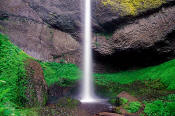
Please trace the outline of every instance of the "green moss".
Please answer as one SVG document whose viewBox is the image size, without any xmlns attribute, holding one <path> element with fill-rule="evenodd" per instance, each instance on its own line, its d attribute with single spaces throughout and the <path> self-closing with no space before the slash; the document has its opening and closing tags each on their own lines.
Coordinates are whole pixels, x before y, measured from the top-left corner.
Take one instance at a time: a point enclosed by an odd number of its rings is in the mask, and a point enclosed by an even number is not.
<svg viewBox="0 0 175 116">
<path fill-rule="evenodd" d="M 154 101 L 145 102 L 145 107 L 144 111 L 147 115 L 148 116 L 174 116 L 175 114 L 175 109 L 174 111 L 175 105 L 175 94 L 170 94 L 170 95 L 163 97 Z"/>
<path fill-rule="evenodd" d="M 144 82 L 146 86 L 152 89 L 154 89 L 158 90 L 167 88 L 167 86 L 163 83 L 159 80 L 161 79 L 154 79 L 156 80 L 149 79 L 151 80 L 147 80 Z"/>
<path fill-rule="evenodd" d="M 113 10 L 115 10 L 119 11 L 121 15 L 136 15 L 140 12 L 142 12 L 149 9 L 156 8 L 157 8 L 163 4 L 166 3 L 166 0 L 101 0 L 101 1 L 103 4 L 105 6 L 110 5 L 108 6 L 112 7 Z"/>
<path fill-rule="evenodd" d="M 129 111 L 127 112 L 134 113 L 138 112 L 141 107 L 141 103 L 137 101 L 135 102 L 130 102 L 127 109 Z"/>
<path fill-rule="evenodd" d="M 65 98 L 60 98 L 58 101 L 57 105 L 61 107 L 74 108 L 80 104 L 80 101 L 67 97 L 63 97 Z"/>
<path fill-rule="evenodd" d="M 152 102 L 146 103 L 145 107 L 144 112 L 147 116 L 174 116 L 175 114 L 175 109 L 174 111 L 175 105 L 175 100 L 174 102 L 175 98 L 173 101 L 168 101 L 156 100 Z"/>
<path fill-rule="evenodd" d="M 137 70 L 127 71 L 120 72 L 116 73 L 106 74 L 95 74 L 96 79 L 96 83 L 99 85 L 105 85 L 109 83 L 117 83 L 124 84 L 133 83 L 135 81 L 140 80 L 144 82 L 145 80 L 149 80 L 149 79 L 153 80 L 158 79 L 159 81 L 159 78 L 161 83 L 162 81 L 163 85 L 155 85 L 158 86 L 165 86 L 167 90 L 175 90 L 175 77 L 174 79 L 175 71 L 175 59 L 170 61 L 169 61 L 159 65 L 145 68 Z"/>
<path fill-rule="evenodd" d="M 80 72 L 77 66 L 73 64 L 60 63 L 50 62 L 40 62 L 41 65 L 43 69 L 44 73 L 44 75 L 46 82 L 48 85 L 49 86 L 55 83 L 59 83 L 57 84 L 64 86 L 68 86 L 72 85 L 75 81 L 79 79 Z"/>
<path fill-rule="evenodd" d="M 120 98 L 120 101 L 122 105 L 127 104 L 128 103 L 128 99 L 124 98 Z"/>
<path fill-rule="evenodd" d="M 0 33 L 0 115 L 3 116 L 12 116 L 10 115 L 21 116 L 21 115 L 25 116 L 24 114 L 25 112 L 22 113 L 22 112 L 23 111 L 18 109 L 21 108 L 25 105 L 26 100 L 25 91 L 26 87 L 24 86 L 27 82 L 25 76 L 24 60 L 27 58 L 29 58 L 30 57 L 17 47 L 12 44 L 8 39 L 8 37 Z"/>
</svg>

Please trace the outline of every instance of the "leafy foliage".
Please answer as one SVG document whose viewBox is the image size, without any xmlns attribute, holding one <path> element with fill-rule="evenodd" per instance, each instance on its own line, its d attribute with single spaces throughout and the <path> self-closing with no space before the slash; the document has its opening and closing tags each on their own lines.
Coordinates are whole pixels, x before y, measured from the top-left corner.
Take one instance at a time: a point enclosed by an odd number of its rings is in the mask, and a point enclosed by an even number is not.
<svg viewBox="0 0 175 116">
<path fill-rule="evenodd" d="M 10 43 L 9 39 L 4 35 L 0 34 L 0 115 L 5 116 L 13 115 L 18 116 L 27 116 L 28 113 L 34 116 L 38 114 L 32 109 L 23 109 L 24 104 L 26 99 L 24 94 L 25 92 L 25 86 L 24 86 L 26 82 L 25 77 L 24 60 L 30 57 L 17 47 Z M 122 91 L 124 87 L 121 85 L 129 84 L 139 80 L 150 90 L 158 90 L 160 89 L 175 90 L 175 77 L 174 79 L 175 71 L 175 60 L 171 60 L 171 61 L 163 63 L 163 64 L 138 70 L 128 71 L 110 74 L 95 74 L 96 83 L 99 85 L 110 85 L 110 89 L 107 90 L 112 92 L 117 89 Z M 62 86 L 68 86 L 72 84 L 79 79 L 80 72 L 77 66 L 73 64 L 60 63 L 50 62 L 43 62 L 39 61 L 44 71 L 45 79 L 48 85 L 53 85 L 51 84 L 57 83 Z M 175 108 L 175 95 L 173 94 L 167 97 L 159 98 L 161 99 L 151 102 L 147 102 L 144 112 L 149 116 L 175 116 L 174 106 Z M 140 107 L 139 103 L 128 103 L 128 110 L 131 112 L 137 112 Z M 127 100 L 123 99 L 123 103 L 126 103 Z M 146 93 L 143 90 L 142 93 Z M 116 93 L 113 94 L 116 95 Z"/>
<path fill-rule="evenodd" d="M 112 9 L 119 11 L 121 15 L 136 15 L 140 12 L 153 8 L 156 8 L 160 6 L 165 3 L 166 3 L 166 0 L 101 0 L 101 1 L 105 7 L 106 6 L 108 5 L 112 7 Z"/>
<path fill-rule="evenodd" d="M 9 116 L 13 115 L 18 116 L 25 116 L 25 115 L 27 111 L 20 110 L 17 108 L 20 108 L 24 106 L 26 98 L 25 93 L 25 82 L 26 84 L 25 75 L 24 60 L 29 57 L 29 56 L 17 47 L 12 44 L 11 43 L 8 39 L 8 37 L 2 34 L 0 34 L 0 115 L 3 116 Z"/>
<path fill-rule="evenodd" d="M 166 98 L 173 101 L 170 101 L 166 102 L 162 100 L 158 100 L 148 103 L 147 102 L 144 110 L 144 112 L 149 116 L 174 116 L 175 114 L 175 109 L 174 111 L 175 105 L 175 99 L 171 100 L 173 99 L 169 99 L 168 97 Z"/>
<path fill-rule="evenodd" d="M 125 71 L 117 73 L 107 74 L 95 74 L 96 79 L 96 83 L 99 85 L 105 85 L 109 83 L 115 83 L 126 84 L 131 83 L 135 81 L 140 80 L 144 82 L 146 80 L 157 80 L 157 83 L 156 81 L 154 81 L 158 84 L 155 86 L 167 87 L 166 88 L 166 89 L 171 90 L 175 90 L 175 59 L 170 61 L 169 61 L 159 65 L 145 68 L 137 70 L 129 71 Z M 161 82 L 164 84 L 162 85 L 158 85 L 159 83 L 158 82 Z"/>
<path fill-rule="evenodd" d="M 59 83 L 57 84 L 64 86 L 69 86 L 74 82 L 79 79 L 79 74 L 80 72 L 77 66 L 73 64 L 58 63 L 52 62 L 40 62 L 40 63 L 42 67 L 44 72 L 44 76 L 46 81 L 48 85 L 49 86 L 55 83 Z"/>
<path fill-rule="evenodd" d="M 120 101 L 123 106 L 125 104 L 128 103 L 128 99 L 124 98 L 120 98 Z"/>
<path fill-rule="evenodd" d="M 133 113 L 138 112 L 139 108 L 140 110 L 141 104 L 141 103 L 137 101 L 135 102 L 131 102 L 129 103 L 129 107 L 127 108 L 128 112 L 129 112 Z"/>
</svg>

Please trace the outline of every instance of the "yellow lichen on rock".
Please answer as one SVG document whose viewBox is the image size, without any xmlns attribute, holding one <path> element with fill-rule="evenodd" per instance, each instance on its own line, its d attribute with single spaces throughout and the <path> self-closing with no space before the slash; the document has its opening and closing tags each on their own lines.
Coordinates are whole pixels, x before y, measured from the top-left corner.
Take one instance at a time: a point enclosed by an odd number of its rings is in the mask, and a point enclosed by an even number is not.
<svg viewBox="0 0 175 116">
<path fill-rule="evenodd" d="M 109 7 L 110 5 L 112 9 L 115 10 L 119 11 L 120 15 L 136 15 L 140 12 L 142 12 L 149 9 L 156 8 L 160 6 L 165 3 L 166 3 L 166 0 L 101 0 L 102 4 L 105 6 L 109 5 Z"/>
</svg>

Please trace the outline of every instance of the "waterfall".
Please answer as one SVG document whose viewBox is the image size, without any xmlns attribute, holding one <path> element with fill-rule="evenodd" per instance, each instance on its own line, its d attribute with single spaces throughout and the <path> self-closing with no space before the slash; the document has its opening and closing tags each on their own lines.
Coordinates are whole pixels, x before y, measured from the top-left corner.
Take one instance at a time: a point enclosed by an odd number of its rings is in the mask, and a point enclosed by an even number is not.
<svg viewBox="0 0 175 116">
<path fill-rule="evenodd" d="M 93 72 L 92 67 L 92 56 L 91 43 L 91 39 L 92 35 L 91 30 L 92 26 L 91 28 L 91 0 L 84 0 L 84 7 L 85 5 L 84 12 L 84 34 L 83 38 L 84 36 L 83 53 L 83 77 L 82 81 L 81 85 L 82 83 L 81 100 L 79 101 L 84 102 L 96 102 L 94 91 L 93 83 L 93 79 L 92 72 Z"/>
</svg>

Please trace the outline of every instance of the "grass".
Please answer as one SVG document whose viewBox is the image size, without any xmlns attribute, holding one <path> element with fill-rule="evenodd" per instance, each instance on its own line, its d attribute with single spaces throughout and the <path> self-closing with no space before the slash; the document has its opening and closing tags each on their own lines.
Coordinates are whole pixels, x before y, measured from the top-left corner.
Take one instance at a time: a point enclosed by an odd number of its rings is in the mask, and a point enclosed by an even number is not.
<svg viewBox="0 0 175 116">
<path fill-rule="evenodd" d="M 55 83 L 62 84 L 64 86 L 69 86 L 75 82 L 75 81 L 79 79 L 80 72 L 77 66 L 73 64 L 60 63 L 50 62 L 40 62 L 41 65 L 43 69 L 44 73 L 44 75 L 46 82 L 48 85 L 49 86 Z"/>
<path fill-rule="evenodd" d="M 23 108 L 25 104 L 26 98 L 25 93 L 25 89 L 26 87 L 24 86 L 26 82 L 25 79 L 25 75 L 24 60 L 29 57 L 28 55 L 21 50 L 16 46 L 13 45 L 8 39 L 8 37 L 0 33 L 0 115 L 3 116 L 14 116 L 12 115 L 19 116 L 23 116 L 27 115 L 28 110 L 24 110 L 20 109 Z"/>
<path fill-rule="evenodd" d="M 110 82 L 113 82 L 122 84 L 126 84 L 131 83 L 138 80 L 144 81 L 147 80 L 153 80 L 158 79 L 166 85 L 168 90 L 175 90 L 175 59 L 170 61 L 169 61 L 159 65 L 151 67 L 141 69 L 137 70 L 129 71 L 125 71 L 117 73 L 109 74 L 95 74 L 96 79 L 96 83 L 100 85 L 104 85 Z"/>
<path fill-rule="evenodd" d="M 39 108 L 25 108 L 25 103 L 27 99 L 25 95 L 25 91 L 26 87 L 24 85 L 28 82 L 25 80 L 26 74 L 24 61 L 29 58 L 33 58 L 27 55 L 27 54 L 11 43 L 7 36 L 0 33 L 0 116 L 28 116 L 32 115 L 33 116 L 37 116 L 38 114 Z M 39 61 L 44 71 L 44 75 L 47 83 L 49 85 L 56 83 L 61 84 L 61 86 L 68 86 L 73 83 L 77 80 L 79 79 L 79 70 L 77 66 L 73 64 L 69 64 L 61 63 L 62 64 L 51 62 L 43 62 Z"/>
</svg>

